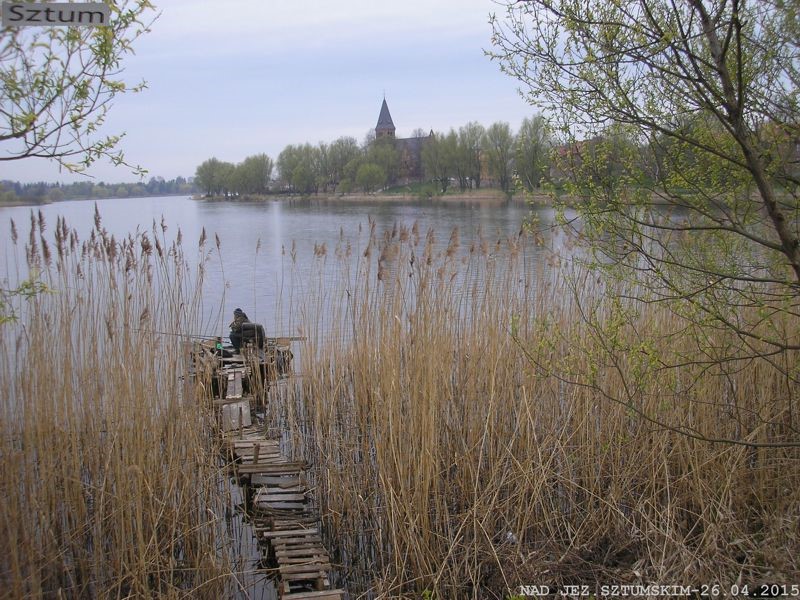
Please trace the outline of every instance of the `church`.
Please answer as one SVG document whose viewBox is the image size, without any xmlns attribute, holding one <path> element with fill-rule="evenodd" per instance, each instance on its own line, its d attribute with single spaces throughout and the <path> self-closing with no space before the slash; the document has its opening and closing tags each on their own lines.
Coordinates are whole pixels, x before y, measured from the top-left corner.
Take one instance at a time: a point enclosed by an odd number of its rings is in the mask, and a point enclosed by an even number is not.
<svg viewBox="0 0 800 600">
<path fill-rule="evenodd" d="M 375 131 L 376 140 L 387 139 L 391 140 L 400 157 L 400 173 L 405 182 L 420 181 L 424 179 L 424 172 L 422 164 L 422 150 L 425 144 L 433 138 L 433 130 L 426 136 L 403 138 L 395 138 L 396 129 L 394 124 L 385 98 L 384 97 Z"/>
</svg>

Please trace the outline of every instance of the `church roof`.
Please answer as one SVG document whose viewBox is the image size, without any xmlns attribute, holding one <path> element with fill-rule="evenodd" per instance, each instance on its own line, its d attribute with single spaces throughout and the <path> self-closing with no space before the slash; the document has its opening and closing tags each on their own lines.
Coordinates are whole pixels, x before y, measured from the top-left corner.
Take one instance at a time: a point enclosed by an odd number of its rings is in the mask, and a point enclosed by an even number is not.
<svg viewBox="0 0 800 600">
<path fill-rule="evenodd" d="M 382 104 L 376 129 L 387 128 L 395 129 L 395 127 L 390 114 L 385 98 L 384 97 Z"/>
<path fill-rule="evenodd" d="M 417 153 L 421 152 L 422 144 L 429 138 L 425 137 L 414 137 L 410 138 L 400 138 L 396 140 L 396 142 L 400 148 L 405 148 L 411 153 Z"/>
</svg>

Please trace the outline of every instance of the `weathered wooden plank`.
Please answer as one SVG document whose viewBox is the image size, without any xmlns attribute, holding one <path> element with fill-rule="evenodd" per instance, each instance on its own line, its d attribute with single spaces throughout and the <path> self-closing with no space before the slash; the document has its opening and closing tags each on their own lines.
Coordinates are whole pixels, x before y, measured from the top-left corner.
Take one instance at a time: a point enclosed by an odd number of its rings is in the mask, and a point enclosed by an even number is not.
<svg viewBox="0 0 800 600">
<path fill-rule="evenodd" d="M 250 438 L 253 436 L 263 436 L 265 433 L 265 427 L 257 424 L 253 424 L 235 432 L 222 432 L 222 437 L 224 441 L 229 444 L 235 440 L 245 440 Z"/>
<path fill-rule="evenodd" d="M 273 525 L 277 522 L 282 523 L 287 523 L 296 522 L 301 524 L 296 528 L 315 527 L 318 525 L 319 519 L 315 508 L 309 504 L 304 504 L 301 510 L 271 509 L 270 514 L 273 520 Z M 313 521 L 308 520 L 313 517 Z"/>
<path fill-rule="evenodd" d="M 293 476 L 299 476 L 301 472 L 307 469 L 309 465 L 304 461 L 293 461 L 284 457 L 282 461 L 274 462 L 272 471 L 265 472 L 265 475 L 272 476 L 286 475 Z"/>
<path fill-rule="evenodd" d="M 298 476 L 276 476 L 254 475 L 253 482 L 254 485 L 268 486 L 271 487 L 287 488 L 304 485 L 304 477 Z"/>
<path fill-rule="evenodd" d="M 263 437 L 265 434 L 265 427 L 258 425 L 251 425 L 251 426 L 228 432 L 222 432 L 222 439 L 228 447 L 231 447 L 232 442 L 240 440 L 247 440 L 253 438 Z"/>
<path fill-rule="evenodd" d="M 226 398 L 241 398 L 243 394 L 243 389 L 242 382 L 243 372 L 239 369 L 227 374 L 227 383 Z"/>
<path fill-rule="evenodd" d="M 265 434 L 259 441 L 263 444 L 278 446 L 280 445 L 280 440 L 273 437 L 269 437 Z M 242 443 L 246 443 L 248 441 L 244 440 L 243 439 Z"/>
<path fill-rule="evenodd" d="M 274 516 L 278 516 L 283 517 L 298 513 L 305 514 L 310 513 L 310 505 L 305 502 L 304 496 L 299 494 L 295 497 L 287 498 L 273 497 L 268 499 L 264 498 L 254 499 L 253 503 L 262 510 L 268 510 L 273 511 Z"/>
<path fill-rule="evenodd" d="M 278 531 L 283 531 L 301 528 L 312 528 L 319 526 L 319 517 L 313 512 L 293 513 L 298 516 L 290 518 L 283 514 L 276 514 L 275 511 L 269 511 L 268 516 L 272 519 L 271 524 L 273 530 Z M 277 519 L 283 520 L 276 525 Z"/>
<path fill-rule="evenodd" d="M 291 589 L 290 584 L 299 581 L 308 581 L 313 582 L 314 587 L 320 590 L 324 590 L 328 585 L 328 571 L 318 571 L 310 570 L 308 571 L 299 571 L 296 573 L 280 573 L 283 584 Z"/>
<path fill-rule="evenodd" d="M 330 588 L 330 583 L 327 577 L 323 578 L 294 580 L 284 582 L 281 589 L 279 589 L 281 599 L 282 598 L 286 597 L 290 594 L 297 593 L 307 593 L 314 590 L 319 591 L 324 591 Z M 313 590 L 308 589 L 308 585 L 313 585 Z"/>
<path fill-rule="evenodd" d="M 283 566 L 285 567 L 292 566 L 307 565 L 309 570 L 318 569 L 328 572 L 332 569 L 329 558 L 318 556 L 298 556 L 294 557 L 288 556 L 278 556 L 276 557 L 279 567 Z"/>
<path fill-rule="evenodd" d="M 256 489 L 263 495 L 273 495 L 284 498 L 288 495 L 298 495 L 303 497 L 302 499 L 309 501 L 309 506 L 311 498 L 307 487 L 303 486 L 296 486 L 293 488 L 280 488 L 269 486 L 261 486 Z"/>
<path fill-rule="evenodd" d="M 259 503 L 259 508 L 275 509 L 290 510 L 304 510 L 307 506 L 302 502 L 294 502 L 272 501 L 267 502 Z"/>
<path fill-rule="evenodd" d="M 272 513 L 272 517 L 290 519 L 293 517 L 303 517 L 315 514 L 316 509 L 306 498 L 306 501 L 292 501 L 293 505 L 289 507 L 283 507 L 276 504 L 281 501 L 273 501 L 262 503 L 262 507 L 268 507 Z"/>
<path fill-rule="evenodd" d="M 320 537 L 316 535 L 301 539 L 299 538 L 269 538 L 274 549 L 282 549 L 286 550 L 293 549 L 306 549 L 322 546 L 322 541 Z"/>
<path fill-rule="evenodd" d="M 273 515 L 271 524 L 274 530 L 287 530 L 303 528 L 312 528 L 317 526 L 319 522 L 319 516 L 314 512 L 310 512 L 306 514 L 288 516 L 282 515 Z"/>
<path fill-rule="evenodd" d="M 272 451 L 264 451 L 254 452 L 234 450 L 234 453 L 242 459 L 255 464 L 265 463 L 268 462 L 274 464 L 285 464 L 286 458 L 278 452 Z"/>
<path fill-rule="evenodd" d="M 277 527 L 273 522 L 271 525 L 271 530 L 280 532 L 282 531 L 291 530 L 291 528 L 306 526 L 313 526 L 317 524 L 317 519 L 311 520 L 310 518 L 307 523 L 300 523 L 296 522 L 281 524 Z"/>
<path fill-rule="evenodd" d="M 271 450 L 280 451 L 280 442 L 275 440 L 251 438 L 253 439 L 233 440 L 232 445 L 235 449 L 239 450 L 254 449 L 256 445 L 260 446 L 261 450 Z"/>
<path fill-rule="evenodd" d="M 281 458 L 284 463 L 288 459 L 281 453 L 279 449 L 267 446 L 261 446 L 256 443 L 250 446 L 234 446 L 233 451 L 240 455 L 248 457 L 255 457 L 256 455 L 263 456 L 272 456 Z"/>
<path fill-rule="evenodd" d="M 281 443 L 277 440 L 260 439 L 252 438 L 254 439 L 233 440 L 233 447 L 238 449 L 241 448 L 253 448 L 257 443 L 264 449 L 270 448 L 271 449 L 275 449 L 280 451 L 280 447 Z"/>
<path fill-rule="evenodd" d="M 273 490 L 269 490 L 266 488 L 261 488 L 254 499 L 257 502 L 267 502 L 267 503 L 275 501 L 279 502 L 298 501 L 303 501 L 307 498 L 304 493 L 280 492 Z"/>
<path fill-rule="evenodd" d="M 220 359 L 222 363 L 227 364 L 233 365 L 237 364 L 241 365 L 244 364 L 245 359 L 243 355 L 239 354 L 232 356 L 228 357 L 224 357 Z"/>
<path fill-rule="evenodd" d="M 317 539 L 315 540 L 309 540 L 305 542 L 279 542 L 281 543 L 274 542 L 272 545 L 274 550 L 300 550 L 313 551 L 322 547 L 322 539 Z"/>
<path fill-rule="evenodd" d="M 222 407 L 222 427 L 223 431 L 230 431 L 246 427 L 250 427 L 252 425 L 249 401 L 244 400 L 231 403 Z"/>
<path fill-rule="evenodd" d="M 279 463 L 260 464 L 246 464 L 240 466 L 240 472 L 245 473 L 257 473 L 265 475 L 288 474 L 296 476 L 299 472 L 307 467 L 306 463 L 290 462 Z"/>
<path fill-rule="evenodd" d="M 273 548 L 277 556 L 279 555 L 288 560 L 292 560 L 301 559 L 310 562 L 323 562 L 328 561 L 327 553 L 321 543 L 315 542 L 316 545 L 301 544 L 297 545 L 290 544 L 286 545 L 281 544 Z"/>
<path fill-rule="evenodd" d="M 271 528 L 276 531 L 296 529 L 299 527 L 309 527 L 317 525 L 319 520 L 318 516 L 311 512 L 309 515 L 290 518 L 273 518 L 271 525 Z"/>
<path fill-rule="evenodd" d="M 304 566 L 310 568 L 308 570 L 317 569 L 330 572 L 331 568 L 330 561 L 321 557 L 318 558 L 305 556 L 307 557 L 278 557 L 278 561 L 279 569 L 283 567 L 298 566 Z"/>
<path fill-rule="evenodd" d="M 330 570 L 330 564 L 325 569 L 325 565 L 320 565 L 312 564 L 306 565 L 299 564 L 293 565 L 279 566 L 279 571 L 283 578 L 289 580 L 306 579 L 313 579 L 322 578 L 329 574 Z"/>
<path fill-rule="evenodd" d="M 276 557 L 296 558 L 307 557 L 310 551 L 307 549 L 276 549 Z M 321 548 L 312 555 L 312 558 L 321 557 L 319 558 L 329 559 L 329 556 L 324 548 Z"/>
<path fill-rule="evenodd" d="M 244 400 L 248 400 L 251 398 L 242 396 L 244 397 L 217 398 L 212 401 L 214 407 L 218 410 L 225 406 Z"/>
<path fill-rule="evenodd" d="M 260 466 L 268 469 L 272 466 L 285 464 L 282 456 L 270 454 L 264 455 L 260 455 L 256 461 L 256 456 L 250 455 L 241 455 L 237 454 L 240 464 L 252 466 Z"/>
<path fill-rule="evenodd" d="M 310 542 L 307 544 L 292 544 L 273 546 L 273 551 L 278 550 L 303 550 L 306 552 L 313 552 L 320 549 L 322 546 L 322 542 Z"/>
<path fill-rule="evenodd" d="M 319 532 L 317 528 L 309 528 L 307 529 L 301 529 L 278 531 L 270 532 L 264 536 L 270 538 L 282 538 L 295 536 L 296 537 L 309 536 L 313 536 L 318 535 Z"/>
<path fill-rule="evenodd" d="M 261 443 L 256 440 L 249 440 L 244 444 L 230 444 L 231 448 L 237 453 L 251 456 L 255 454 L 257 450 L 259 454 L 273 454 L 277 456 L 283 456 L 279 448 Z"/>
<path fill-rule="evenodd" d="M 330 590 L 304 592 L 294 592 L 282 595 L 282 598 L 286 600 L 342 600 L 345 595 L 345 591 L 340 589 Z"/>
<path fill-rule="evenodd" d="M 307 539 L 289 538 L 265 538 L 275 552 L 306 552 L 309 556 L 324 553 L 325 549 L 321 539 L 318 535 Z"/>
<path fill-rule="evenodd" d="M 305 485 L 300 485 L 289 487 L 265 486 L 261 485 L 258 489 L 265 490 L 265 493 L 273 494 L 294 493 L 302 493 L 304 494 L 308 491 Z M 254 485 L 258 485 L 256 483 L 250 482 Z"/>
<path fill-rule="evenodd" d="M 258 466 L 268 468 L 272 465 L 278 465 L 282 464 L 282 457 L 278 455 L 259 456 L 257 461 L 254 456 L 244 456 L 236 455 L 241 465 Z"/>
</svg>

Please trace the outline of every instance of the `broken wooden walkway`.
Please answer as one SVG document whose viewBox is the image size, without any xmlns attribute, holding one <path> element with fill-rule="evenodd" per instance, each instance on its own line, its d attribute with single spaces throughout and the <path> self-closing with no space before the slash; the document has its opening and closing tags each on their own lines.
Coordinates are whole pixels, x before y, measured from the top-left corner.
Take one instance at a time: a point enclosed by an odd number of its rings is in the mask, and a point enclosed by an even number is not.
<svg viewBox="0 0 800 600">
<path fill-rule="evenodd" d="M 314 500 L 314 491 L 307 483 L 308 462 L 289 459 L 282 451 L 280 440 L 267 437 L 266 428 L 255 421 L 253 414 L 253 397 L 244 393 L 244 382 L 250 371 L 244 362 L 227 359 L 217 361 L 210 374 L 219 382 L 211 388 L 219 391 L 213 401 L 223 448 L 234 474 L 245 489 L 247 511 L 264 558 L 274 574 L 279 597 L 286 600 L 340 600 L 346 597 L 345 590 L 333 589 L 331 582 L 332 565 L 321 536 L 319 512 Z"/>
</svg>

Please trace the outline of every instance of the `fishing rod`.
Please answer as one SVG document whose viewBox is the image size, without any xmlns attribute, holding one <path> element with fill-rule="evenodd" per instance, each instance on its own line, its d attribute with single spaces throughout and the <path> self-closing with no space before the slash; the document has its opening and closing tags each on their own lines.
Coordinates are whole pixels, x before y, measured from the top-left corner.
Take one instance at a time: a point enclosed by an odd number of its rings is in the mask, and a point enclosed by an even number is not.
<svg viewBox="0 0 800 600">
<path fill-rule="evenodd" d="M 184 337 L 200 339 L 207 339 L 213 337 L 219 337 L 217 336 L 206 335 L 183 333 L 177 333 L 167 332 L 150 329 L 146 329 L 134 327 L 127 325 L 123 325 L 123 327 L 128 328 L 134 331 L 138 332 L 162 335 L 167 336 L 180 337 Z"/>
<path fill-rule="evenodd" d="M 228 336 L 218 336 L 210 334 L 203 335 L 199 334 L 179 333 L 166 332 L 150 329 L 139 328 L 128 325 L 122 325 L 134 331 L 176 337 L 185 337 L 205 340 L 214 339 Z M 265 336 L 263 340 L 272 342 L 280 339 L 292 342 L 307 341 L 307 336 Z"/>
</svg>

